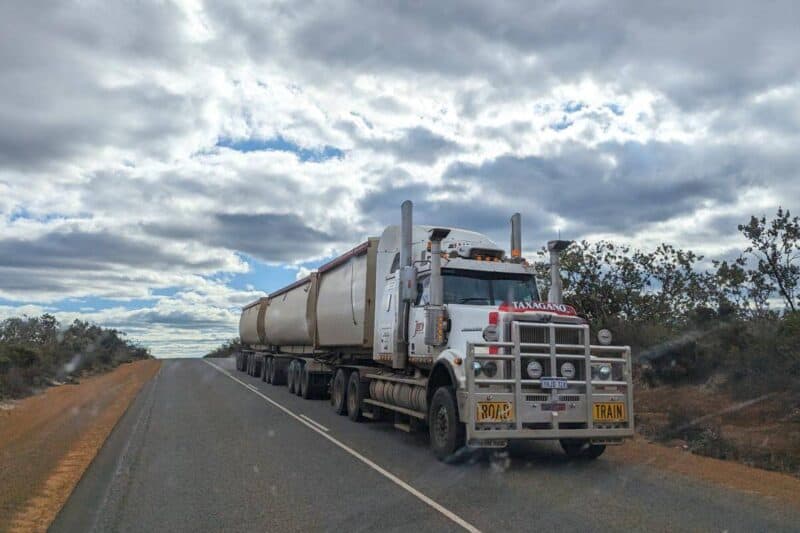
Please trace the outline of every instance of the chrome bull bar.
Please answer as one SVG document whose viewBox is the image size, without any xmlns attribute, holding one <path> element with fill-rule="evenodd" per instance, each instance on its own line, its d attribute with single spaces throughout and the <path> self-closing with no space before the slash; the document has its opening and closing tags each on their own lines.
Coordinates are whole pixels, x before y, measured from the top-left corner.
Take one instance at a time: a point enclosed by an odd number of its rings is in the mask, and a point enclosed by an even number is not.
<svg viewBox="0 0 800 533">
<path fill-rule="evenodd" d="M 613 442 L 622 438 L 634 436 L 631 352 L 628 346 L 591 345 L 589 325 L 513 321 L 510 325 L 511 342 L 468 343 L 465 361 L 466 391 L 460 406 L 464 409 L 468 443 L 478 445 L 512 439 L 544 439 L 585 438 L 600 442 Z M 568 389 L 541 389 L 542 379 L 528 379 L 527 371 L 523 371 L 523 360 L 549 361 L 550 377 L 558 377 L 559 362 L 569 360 L 578 365 L 583 361 L 582 379 L 567 379 Z M 513 422 L 477 422 L 478 403 L 486 401 L 512 402 Z M 593 404 L 604 401 L 625 402 L 626 421 L 617 423 L 594 423 Z M 503 377 L 492 378 L 476 376 L 474 361 L 494 361 L 504 368 Z M 560 404 L 559 398 L 566 396 L 579 399 L 569 406 L 583 408 L 571 410 L 566 418 L 570 422 L 562 422 L 558 412 L 546 414 L 546 407 Z M 593 379 L 592 364 L 606 363 L 612 366 L 612 379 L 606 380 Z M 557 333 L 567 330 L 578 330 L 582 344 L 557 343 Z M 547 330 L 546 342 L 522 342 L 522 332 L 526 330 Z M 498 353 L 476 353 L 476 349 L 486 349 L 496 347 Z M 621 371 L 615 372 L 614 367 L 619 367 Z M 623 378 L 614 380 L 615 375 Z"/>
</svg>

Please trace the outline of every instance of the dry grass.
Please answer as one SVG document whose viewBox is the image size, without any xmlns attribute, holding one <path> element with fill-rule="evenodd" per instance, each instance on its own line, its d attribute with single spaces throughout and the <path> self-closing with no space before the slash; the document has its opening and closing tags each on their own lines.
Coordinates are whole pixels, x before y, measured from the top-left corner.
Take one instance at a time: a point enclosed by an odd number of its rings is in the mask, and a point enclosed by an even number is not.
<svg viewBox="0 0 800 533">
<path fill-rule="evenodd" d="M 125 410 L 141 388 L 158 370 L 161 363 L 152 359 L 119 366 L 109 373 L 88 378 L 78 385 L 66 385 L 49 388 L 41 394 L 15 402 L 13 409 L 0 411 L 0 530 L 19 531 L 45 531 L 67 499 L 80 478 Z"/>
<path fill-rule="evenodd" d="M 800 476 L 800 396 L 793 392 L 781 391 L 755 399 L 759 401 L 742 402 L 730 391 L 710 386 L 685 385 L 663 386 L 637 391 L 635 408 L 639 433 L 647 437 L 669 445 L 684 448 L 699 455 L 736 461 L 753 466 Z"/>
</svg>

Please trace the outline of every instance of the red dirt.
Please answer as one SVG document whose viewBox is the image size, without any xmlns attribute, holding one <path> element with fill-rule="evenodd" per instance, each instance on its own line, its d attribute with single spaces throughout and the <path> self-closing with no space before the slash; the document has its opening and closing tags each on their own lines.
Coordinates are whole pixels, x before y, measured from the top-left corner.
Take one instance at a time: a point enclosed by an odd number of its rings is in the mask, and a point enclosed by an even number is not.
<svg viewBox="0 0 800 533">
<path fill-rule="evenodd" d="M 800 506 L 800 448 L 800 397 L 787 391 L 780 391 L 760 398 L 752 405 L 734 398 L 727 392 L 708 386 L 679 385 L 637 390 L 635 397 L 637 431 L 646 437 L 638 437 L 631 447 L 627 446 L 611 451 L 621 459 L 641 460 L 647 463 L 737 489 L 761 494 Z M 676 426 L 683 429 L 691 428 L 701 432 L 705 427 L 719 440 L 711 443 L 684 441 L 685 431 L 674 431 Z M 692 454 L 686 449 L 696 449 L 701 455 L 713 455 L 737 461 L 715 459 Z M 646 438 L 656 438 L 665 444 L 648 444 Z M 732 412 L 725 412 L 738 404 L 742 407 Z"/>
<path fill-rule="evenodd" d="M 733 462 L 695 455 L 678 447 L 670 447 L 658 444 L 648 443 L 644 438 L 637 436 L 633 441 L 627 442 L 621 446 L 609 448 L 604 457 L 622 464 L 645 464 L 661 470 L 670 471 L 687 477 L 703 480 L 724 487 L 751 494 L 755 494 L 774 501 L 800 508 L 800 479 L 787 474 L 760 469 Z"/>
<path fill-rule="evenodd" d="M 122 365 L 108 373 L 87 378 L 77 385 L 65 385 L 47 389 L 41 394 L 17 402 L 14 409 L 0 411 L 0 529 L 16 532 L 45 531 L 66 501 L 73 489 L 117 422 L 141 388 L 160 369 L 160 361 L 146 360 Z"/>
</svg>

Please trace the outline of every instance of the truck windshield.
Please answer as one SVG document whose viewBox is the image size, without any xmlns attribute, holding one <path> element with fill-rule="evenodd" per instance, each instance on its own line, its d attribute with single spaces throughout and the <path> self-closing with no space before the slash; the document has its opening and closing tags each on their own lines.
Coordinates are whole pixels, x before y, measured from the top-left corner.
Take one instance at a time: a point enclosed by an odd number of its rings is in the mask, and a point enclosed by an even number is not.
<svg viewBox="0 0 800 533">
<path fill-rule="evenodd" d="M 487 272 L 442 268 L 444 291 L 444 304 L 499 305 L 505 303 L 518 302 L 522 303 L 537 302 L 539 298 L 534 276 L 530 274 L 516 274 L 496 272 Z"/>
</svg>

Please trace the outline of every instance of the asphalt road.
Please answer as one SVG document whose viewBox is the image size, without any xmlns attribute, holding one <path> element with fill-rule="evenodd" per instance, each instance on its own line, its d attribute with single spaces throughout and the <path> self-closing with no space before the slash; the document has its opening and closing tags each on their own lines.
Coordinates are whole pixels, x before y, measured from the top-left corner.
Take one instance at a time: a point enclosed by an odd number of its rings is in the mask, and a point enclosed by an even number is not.
<svg viewBox="0 0 800 533">
<path fill-rule="evenodd" d="M 594 462 L 569 461 L 553 446 L 541 444 L 519 446 L 504 454 L 476 454 L 464 464 L 455 466 L 438 463 L 427 449 L 425 435 L 400 432 L 387 423 L 355 423 L 334 414 L 327 401 L 307 401 L 234 370 L 233 360 L 211 360 L 221 369 L 201 360 L 166 360 L 156 378 L 147 384 L 121 420 L 55 521 L 50 531 L 410 531 L 614 531 L 799 531 L 800 511 L 642 465 L 623 465 L 601 458 Z"/>
</svg>

